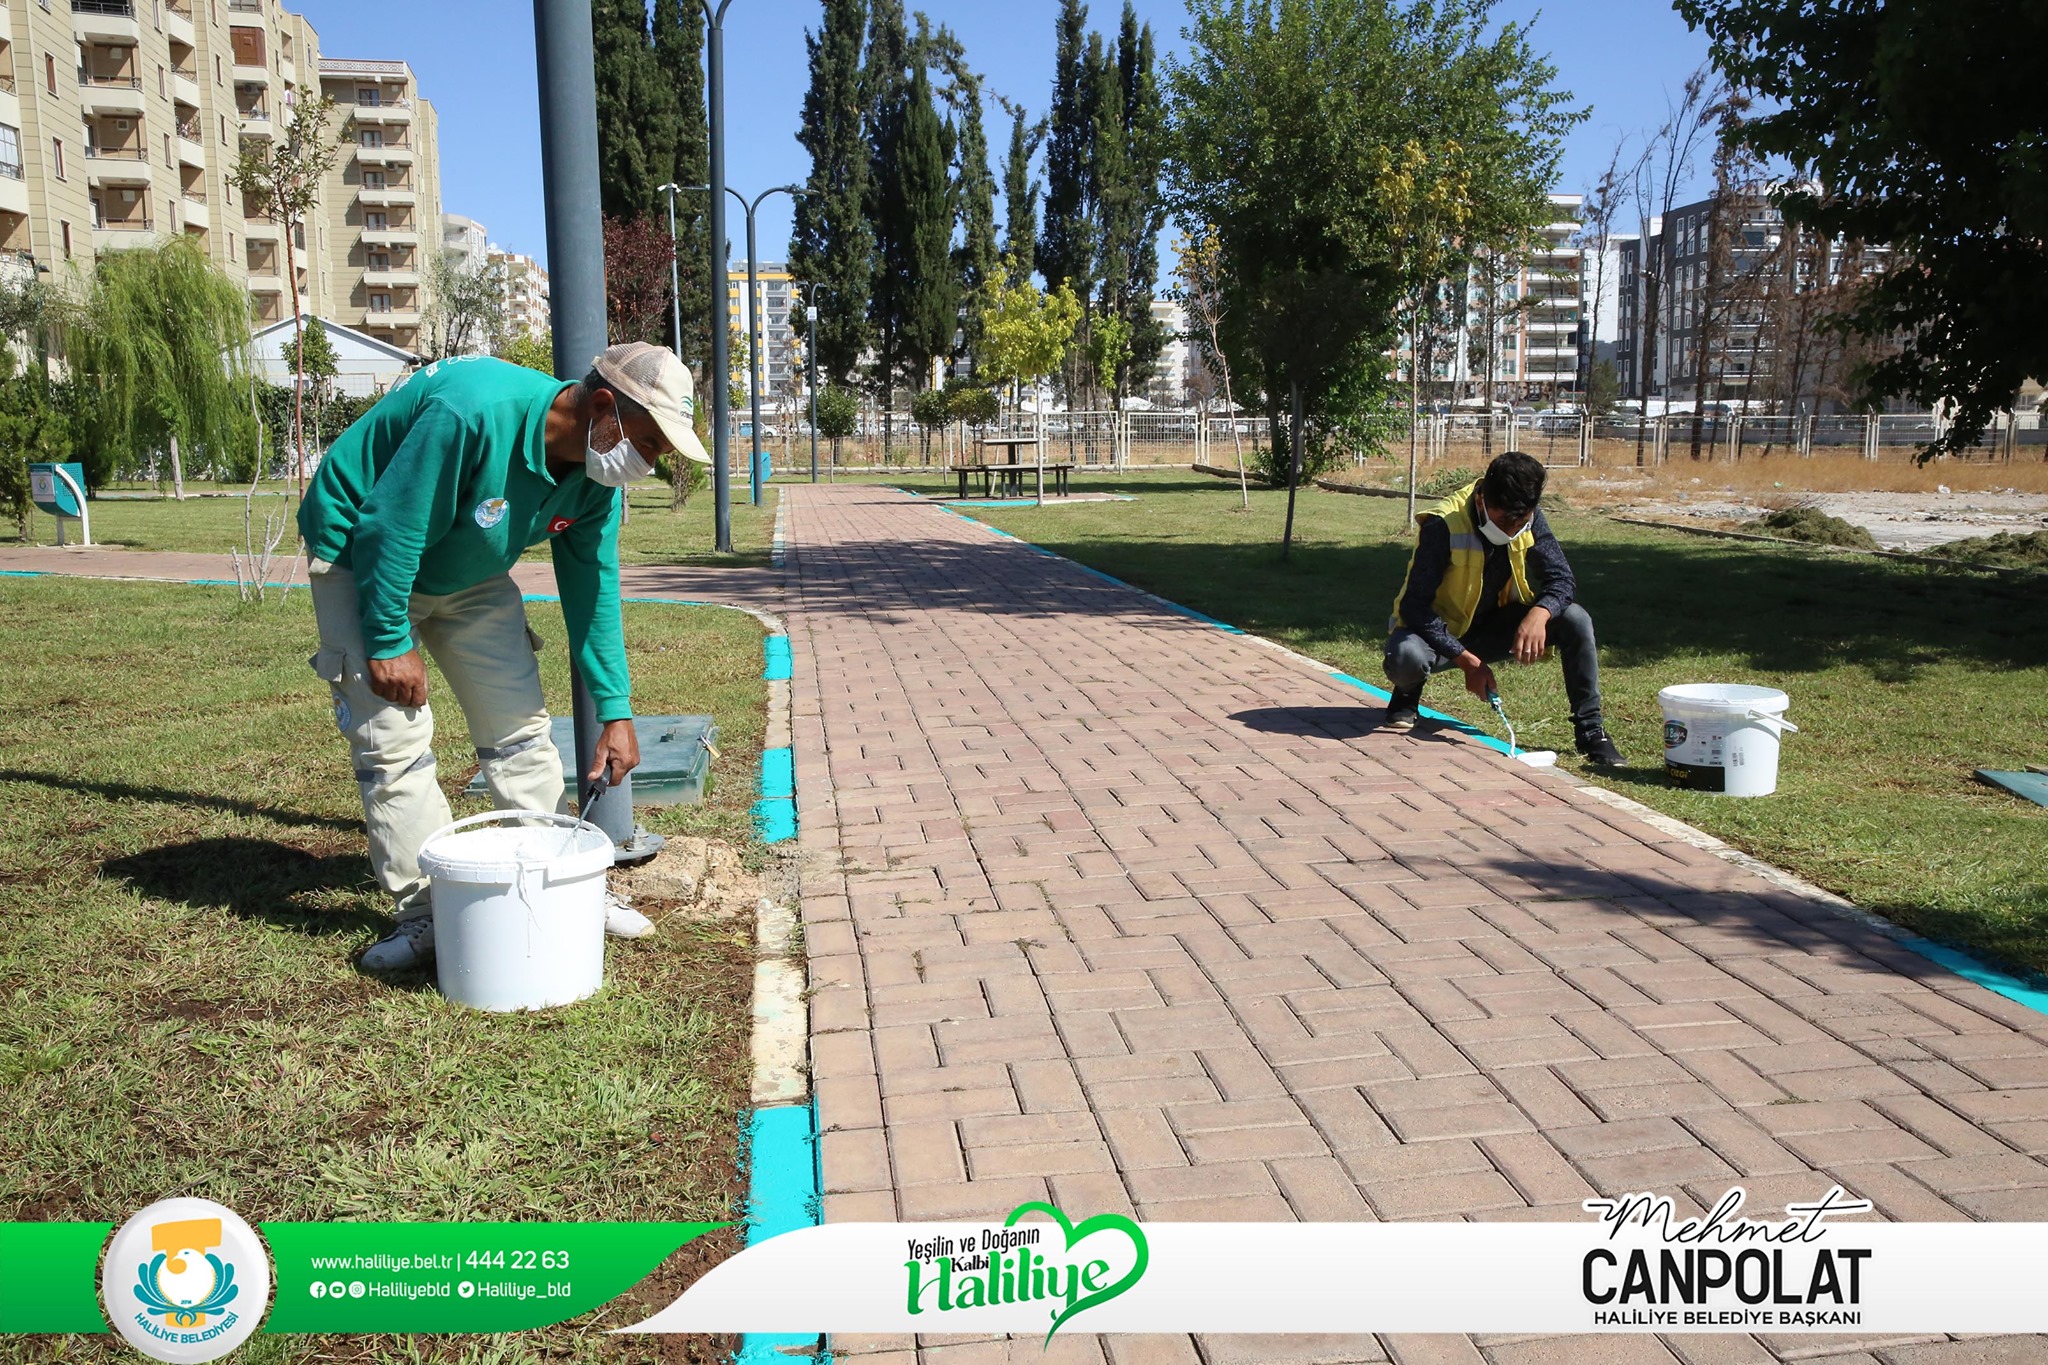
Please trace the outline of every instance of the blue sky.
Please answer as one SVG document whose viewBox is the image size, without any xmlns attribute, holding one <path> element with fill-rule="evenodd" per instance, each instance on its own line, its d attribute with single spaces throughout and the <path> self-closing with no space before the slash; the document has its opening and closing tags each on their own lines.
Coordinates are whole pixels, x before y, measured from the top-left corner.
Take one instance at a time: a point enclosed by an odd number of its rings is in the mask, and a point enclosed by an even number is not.
<svg viewBox="0 0 2048 1365">
<path fill-rule="evenodd" d="M 531 6 L 517 0 L 296 0 L 319 32 L 324 56 L 407 60 L 439 112 L 444 209 L 484 221 L 495 241 L 545 259 Z M 1582 190 L 1601 172 L 1619 134 L 1656 128 L 1681 82 L 1705 57 L 1705 40 L 1690 33 L 1664 0 L 1503 0 L 1496 12 L 1505 19 L 1535 20 L 1534 42 L 1560 69 L 1559 83 L 1593 111 L 1568 142 L 1560 190 Z M 750 194 L 770 185 L 804 180 L 809 160 L 795 140 L 806 76 L 802 31 L 818 22 L 818 0 L 732 0 L 726 21 L 728 182 Z M 955 30 L 990 88 L 1041 115 L 1049 99 L 1057 0 L 926 0 L 924 12 Z M 1153 25 L 1164 51 L 1178 47 L 1186 12 L 1178 0 L 1137 0 L 1138 14 Z M 759 231 L 763 258 L 780 258 L 790 229 L 787 199 L 778 195 L 762 207 Z M 1114 34 L 1121 0 L 1093 0 L 1090 24 Z M 1007 123 L 993 107 L 987 115 L 997 175 L 1007 139 Z M 740 222 L 733 222 L 734 256 L 745 252 Z"/>
</svg>

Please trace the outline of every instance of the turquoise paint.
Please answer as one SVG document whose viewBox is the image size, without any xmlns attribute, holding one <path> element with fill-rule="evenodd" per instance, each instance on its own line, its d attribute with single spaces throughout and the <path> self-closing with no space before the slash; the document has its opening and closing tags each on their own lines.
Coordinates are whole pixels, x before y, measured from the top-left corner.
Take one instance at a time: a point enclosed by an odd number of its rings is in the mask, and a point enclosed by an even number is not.
<svg viewBox="0 0 2048 1365">
<path fill-rule="evenodd" d="M 1903 946 L 1972 982 L 2035 1011 L 2048 1014 L 2048 990 L 1987 966 L 1962 951 L 1915 936 L 1899 940 Z"/>
<path fill-rule="evenodd" d="M 793 799 L 795 792 L 793 750 L 788 747 L 763 750 L 760 794 L 763 799 Z"/>
<path fill-rule="evenodd" d="M 42 571 L 28 571 L 0 570 L 0 576 L 11 577 L 33 577 L 48 576 Z"/>
<path fill-rule="evenodd" d="M 1473 739 L 1478 743 L 1512 757 L 1517 752 L 1506 743 L 1455 717 L 1426 707 L 1419 707 L 1421 717 L 1441 723 Z M 1365 692 L 1383 703 L 1390 700 L 1390 694 L 1385 690 L 1345 673 L 1333 672 L 1330 676 L 1334 679 Z"/>
<path fill-rule="evenodd" d="M 765 843 L 773 844 L 788 841 L 797 837 L 798 825 L 794 800 L 786 798 L 758 800 L 753 806 L 752 812 L 757 832 Z"/>
<path fill-rule="evenodd" d="M 764 643 L 766 667 L 764 678 L 771 681 L 791 679 L 793 671 L 793 660 L 789 638 L 785 635 L 775 634 L 766 637 Z"/>
<path fill-rule="evenodd" d="M 820 1183 L 816 1144 L 816 1117 L 814 1103 L 755 1110 L 747 1126 L 749 1183 L 746 1243 L 751 1247 L 780 1234 L 819 1224 L 820 1218 Z M 817 1351 L 821 1340 L 816 1334 L 746 1334 L 736 1359 L 742 1365 L 784 1365 L 799 1357 L 784 1353 L 789 1350 Z M 829 1363 L 829 1355 L 819 1354 L 812 1359 Z"/>
</svg>

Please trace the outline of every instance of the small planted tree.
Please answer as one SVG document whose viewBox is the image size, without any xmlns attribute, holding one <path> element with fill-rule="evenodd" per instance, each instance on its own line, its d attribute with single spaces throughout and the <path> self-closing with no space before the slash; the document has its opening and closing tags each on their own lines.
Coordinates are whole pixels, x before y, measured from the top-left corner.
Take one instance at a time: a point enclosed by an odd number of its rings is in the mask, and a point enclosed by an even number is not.
<svg viewBox="0 0 2048 1365">
<path fill-rule="evenodd" d="M 832 442 L 832 464 L 835 470 L 839 462 L 842 440 L 857 433 L 859 413 L 859 398 L 853 390 L 842 386 L 834 385 L 820 390 L 816 404 L 818 433 Z"/>
<path fill-rule="evenodd" d="M 950 398 L 943 390 L 934 388 L 921 391 L 914 396 L 911 407 L 912 420 L 918 426 L 920 435 L 920 461 L 929 465 L 931 442 L 934 434 L 950 420 Z"/>
<path fill-rule="evenodd" d="M 353 139 L 350 124 L 331 130 L 339 112 L 336 102 L 306 86 L 298 86 L 285 92 L 291 112 L 280 138 L 244 138 L 238 160 L 227 176 L 230 184 L 244 195 L 247 213 L 274 218 L 284 230 L 286 273 L 297 345 L 303 331 L 302 311 L 296 276 L 296 232 L 316 205 L 320 185 L 336 161 L 341 142 Z M 304 493 L 303 386 L 296 381 L 292 433 L 298 493 Z"/>
<path fill-rule="evenodd" d="M 988 286 L 989 298 L 982 311 L 987 376 L 995 382 L 1011 384 L 1015 401 L 1023 386 L 1057 370 L 1070 348 L 1083 308 L 1071 289 L 1063 285 L 1049 293 L 1040 291 L 1027 277 L 1010 284 L 1014 273 L 1009 263 Z"/>
<path fill-rule="evenodd" d="M 1000 402 L 994 390 L 981 385 L 966 385 L 952 391 L 948 399 L 948 410 L 951 418 L 966 424 L 980 434 L 990 422 L 996 420 L 1000 413 Z"/>
<path fill-rule="evenodd" d="M 552 332 L 529 332 L 519 334 L 506 341 L 496 352 L 497 357 L 511 363 L 552 375 L 554 371 Z"/>
</svg>

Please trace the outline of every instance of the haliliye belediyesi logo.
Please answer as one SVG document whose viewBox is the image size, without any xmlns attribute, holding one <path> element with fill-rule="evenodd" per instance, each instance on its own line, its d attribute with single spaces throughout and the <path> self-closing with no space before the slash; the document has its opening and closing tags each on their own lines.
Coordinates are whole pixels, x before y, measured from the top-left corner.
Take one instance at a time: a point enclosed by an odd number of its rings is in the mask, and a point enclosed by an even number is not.
<svg viewBox="0 0 2048 1365">
<path fill-rule="evenodd" d="M 912 1316 L 999 1305 L 1045 1302 L 1050 1320 L 1045 1341 L 1073 1316 L 1124 1294 L 1139 1282 L 1150 1261 L 1146 1235 L 1134 1219 L 1118 1214 L 1098 1214 L 1074 1224 L 1060 1208 L 1042 1201 L 1029 1201 L 1012 1210 L 1001 1229 L 978 1226 L 964 1228 L 956 1235 L 909 1239 L 906 1262 L 906 1308 Z M 1032 1214 L 1043 1214 L 1051 1223 L 1023 1221 Z"/>
<path fill-rule="evenodd" d="M 271 1287 L 269 1259 L 256 1232 L 232 1211 L 210 1200 L 176 1197 L 153 1204 L 132 1216 L 116 1233 L 103 1262 L 101 1289 L 108 1320 L 131 1345 L 152 1358 L 188 1365 L 215 1359 L 239 1347 L 261 1324 Z"/>
</svg>

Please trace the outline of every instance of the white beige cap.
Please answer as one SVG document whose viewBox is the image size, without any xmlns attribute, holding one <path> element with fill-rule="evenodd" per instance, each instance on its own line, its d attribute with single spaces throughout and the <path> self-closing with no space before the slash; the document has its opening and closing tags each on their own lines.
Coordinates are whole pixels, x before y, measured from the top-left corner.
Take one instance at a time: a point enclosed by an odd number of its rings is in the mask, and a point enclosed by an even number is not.
<svg viewBox="0 0 2048 1365">
<path fill-rule="evenodd" d="M 672 447 L 687 459 L 707 466 L 711 461 L 693 427 L 694 405 L 694 381 L 688 369 L 670 349 L 647 343 L 634 342 L 609 347 L 595 358 L 591 367 L 622 394 L 647 410 Z"/>
</svg>

